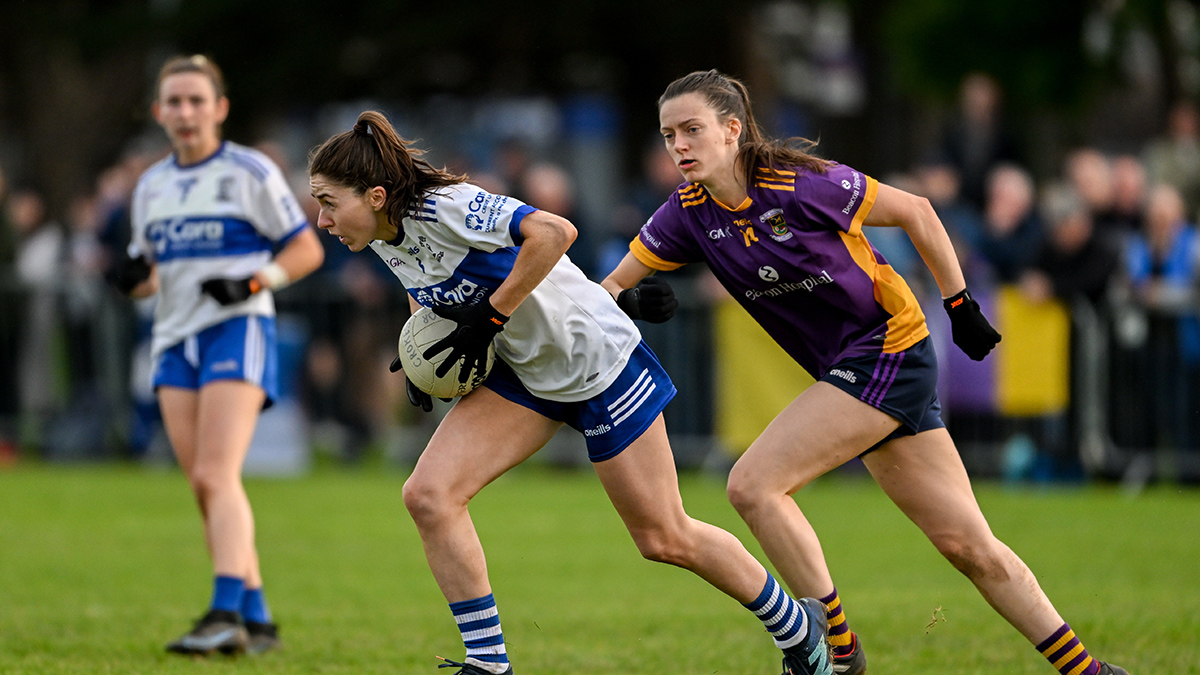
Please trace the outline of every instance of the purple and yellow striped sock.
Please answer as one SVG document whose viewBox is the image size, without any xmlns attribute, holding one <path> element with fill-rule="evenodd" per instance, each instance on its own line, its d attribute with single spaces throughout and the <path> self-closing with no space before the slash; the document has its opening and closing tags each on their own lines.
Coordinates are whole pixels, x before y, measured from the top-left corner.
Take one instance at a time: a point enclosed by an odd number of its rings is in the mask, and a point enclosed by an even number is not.
<svg viewBox="0 0 1200 675">
<path fill-rule="evenodd" d="M 854 635 L 849 628 L 836 587 L 831 594 L 819 599 L 827 607 L 828 631 L 828 641 L 836 656 L 841 656 L 851 652 L 853 648 Z"/>
<path fill-rule="evenodd" d="M 1098 675 L 1100 668 L 1100 663 L 1091 657 L 1068 624 L 1064 623 L 1061 627 L 1036 647 L 1062 675 Z"/>
</svg>

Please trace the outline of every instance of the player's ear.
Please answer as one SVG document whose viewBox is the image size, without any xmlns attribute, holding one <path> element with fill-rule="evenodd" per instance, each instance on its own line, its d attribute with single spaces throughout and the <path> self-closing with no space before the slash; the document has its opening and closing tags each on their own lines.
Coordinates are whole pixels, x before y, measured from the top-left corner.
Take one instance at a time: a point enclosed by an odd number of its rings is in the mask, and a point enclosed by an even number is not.
<svg viewBox="0 0 1200 675">
<path fill-rule="evenodd" d="M 730 116 L 726 124 L 727 134 L 727 142 L 731 143 L 736 145 L 740 139 L 743 127 L 741 122 L 737 117 Z"/>
<path fill-rule="evenodd" d="M 387 194 L 386 188 L 378 185 L 367 190 L 366 194 L 368 202 L 373 209 L 377 211 L 382 211 L 386 202 Z"/>
</svg>

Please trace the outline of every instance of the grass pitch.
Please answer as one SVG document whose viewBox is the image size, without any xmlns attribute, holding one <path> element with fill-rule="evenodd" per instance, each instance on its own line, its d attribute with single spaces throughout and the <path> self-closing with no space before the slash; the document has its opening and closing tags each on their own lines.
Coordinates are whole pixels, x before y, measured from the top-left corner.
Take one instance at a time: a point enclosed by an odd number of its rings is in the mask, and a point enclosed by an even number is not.
<svg viewBox="0 0 1200 675">
<path fill-rule="evenodd" d="M 448 609 L 425 565 L 418 536 L 401 503 L 402 470 L 321 471 L 300 480 L 248 480 L 268 596 L 286 648 L 260 657 L 194 659 L 169 655 L 162 648 L 202 613 L 210 596 L 211 573 L 193 500 L 179 472 L 114 466 L 54 467 L 24 464 L 0 473 L 0 673 L 280 673 L 437 673 L 435 654 L 459 660 L 463 650 Z M 521 467 L 485 489 L 471 509 L 484 543 L 511 658 L 518 674 L 778 674 L 778 654 L 758 622 L 734 602 L 683 570 L 642 561 L 592 473 Z M 976 494 L 996 533 L 1028 562 L 1056 605 L 1095 656 L 1123 665 L 1136 675 L 1200 674 L 1200 492 L 1160 486 L 1132 499 L 1108 488 L 1010 489 L 981 483 Z M 801 493 L 798 500 L 822 539 L 852 627 L 864 638 L 872 675 L 942 673 L 961 675 L 1050 675 L 1054 672 L 1027 642 L 1003 621 L 868 480 L 847 473 L 825 478 Z M 725 498 L 722 479 L 686 474 L 681 481 L 689 513 L 730 530 L 765 558 Z"/>
</svg>

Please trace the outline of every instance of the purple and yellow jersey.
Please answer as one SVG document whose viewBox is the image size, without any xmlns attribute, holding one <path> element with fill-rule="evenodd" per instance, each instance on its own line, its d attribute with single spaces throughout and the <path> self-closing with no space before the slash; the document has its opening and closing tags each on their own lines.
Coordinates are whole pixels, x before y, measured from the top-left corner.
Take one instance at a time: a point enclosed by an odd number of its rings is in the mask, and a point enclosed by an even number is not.
<svg viewBox="0 0 1200 675">
<path fill-rule="evenodd" d="M 846 357 L 903 351 L 929 335 L 924 315 L 909 286 L 865 237 L 861 226 L 875 202 L 879 182 L 847 166 L 834 164 L 824 173 L 759 167 L 745 202 L 735 208 L 720 203 L 699 184 L 683 184 L 649 220 L 629 247 L 634 256 L 652 269 L 668 271 L 693 262 L 706 262 L 722 284 L 782 348 L 815 378 L 823 377 L 829 368 Z"/>
</svg>

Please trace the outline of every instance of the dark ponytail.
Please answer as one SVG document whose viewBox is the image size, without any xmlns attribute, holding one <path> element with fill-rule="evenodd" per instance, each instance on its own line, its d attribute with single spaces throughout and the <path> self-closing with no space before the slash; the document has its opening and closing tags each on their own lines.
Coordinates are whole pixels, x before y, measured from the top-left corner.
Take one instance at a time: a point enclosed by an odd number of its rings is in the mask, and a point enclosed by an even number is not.
<svg viewBox="0 0 1200 675">
<path fill-rule="evenodd" d="M 816 157 L 809 152 L 816 146 L 816 142 L 801 138 L 790 138 L 782 141 L 765 137 L 754 117 L 748 91 L 743 82 L 714 70 L 693 72 L 672 82 L 658 100 L 659 111 L 667 101 L 689 93 L 701 94 L 720 120 L 735 118 L 741 122 L 743 129 L 738 149 L 737 160 L 743 168 L 746 185 L 752 184 L 757 167 L 780 169 L 800 167 L 816 173 L 824 173 L 833 162 Z"/>
<path fill-rule="evenodd" d="M 309 176 L 320 175 L 334 184 L 350 187 L 359 195 L 376 186 L 384 187 L 387 194 L 384 208 L 391 223 L 401 228 L 403 218 L 415 211 L 426 194 L 440 188 L 467 181 L 467 175 L 453 175 L 445 169 L 436 169 L 421 158 L 425 151 L 412 147 L 413 142 L 401 138 L 383 114 L 376 111 L 363 111 L 352 129 L 333 136 L 312 152 L 309 159 Z"/>
</svg>

